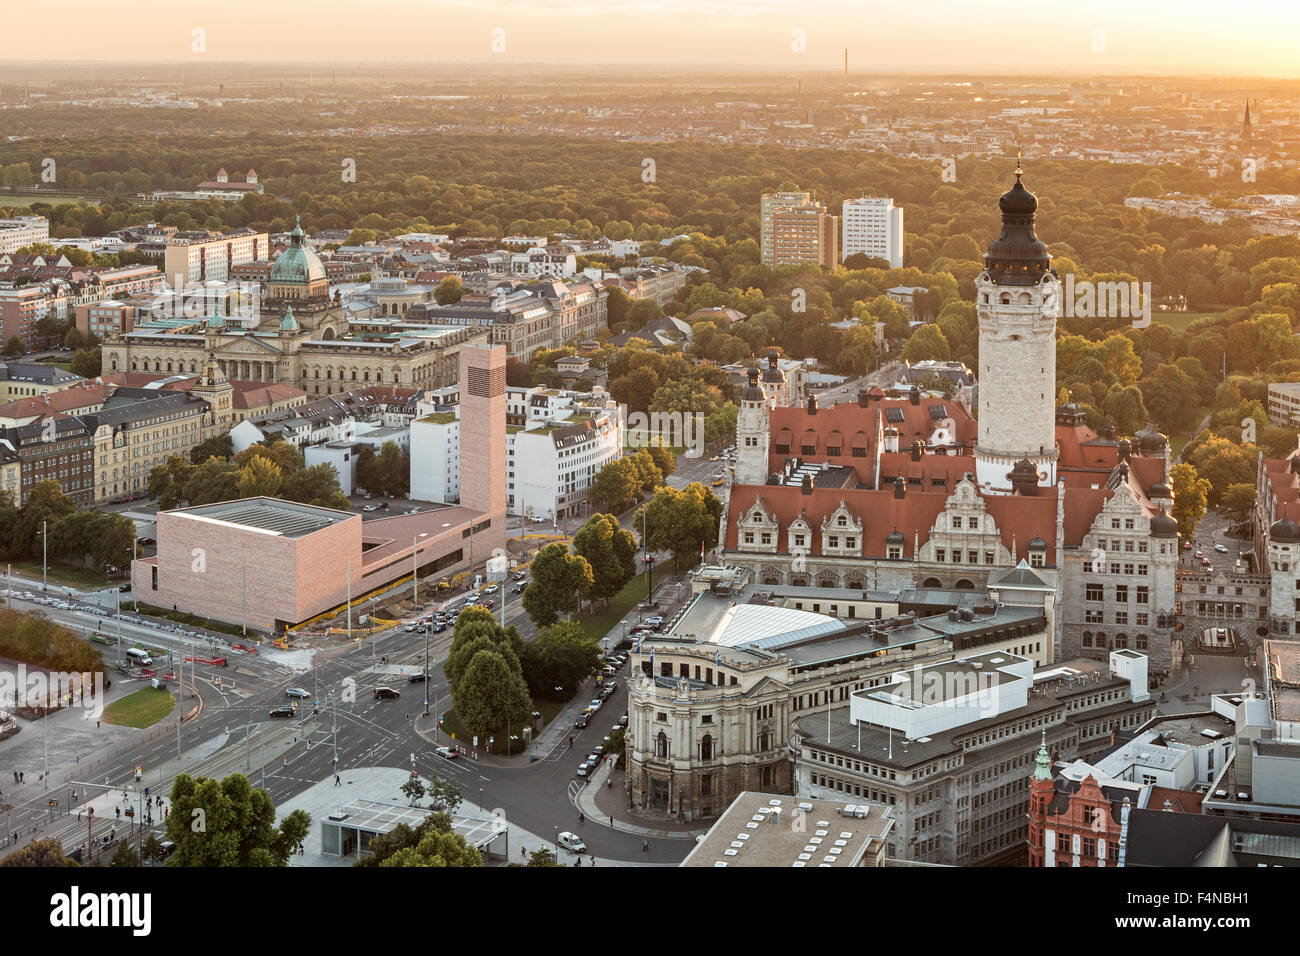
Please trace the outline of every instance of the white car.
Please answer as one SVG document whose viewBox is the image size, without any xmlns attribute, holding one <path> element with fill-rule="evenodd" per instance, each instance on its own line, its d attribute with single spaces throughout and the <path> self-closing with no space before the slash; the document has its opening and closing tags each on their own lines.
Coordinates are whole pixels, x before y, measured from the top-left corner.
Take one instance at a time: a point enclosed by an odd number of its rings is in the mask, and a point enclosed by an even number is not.
<svg viewBox="0 0 1300 956">
<path fill-rule="evenodd" d="M 495 584 L 491 584 L 483 589 L 481 593 L 486 594 L 492 594 L 498 592 L 498 586 Z"/>
<path fill-rule="evenodd" d="M 591 701 L 588 709 L 594 712 L 599 710 L 603 703 L 602 699 L 596 698 Z"/>
<path fill-rule="evenodd" d="M 1229 549 L 1225 546 L 1221 544 L 1215 544 L 1214 549 L 1216 552 L 1225 554 L 1229 553 Z"/>
<path fill-rule="evenodd" d="M 414 632 L 417 626 L 416 622 L 408 621 L 404 627 L 404 631 L 408 633 Z"/>
<path fill-rule="evenodd" d="M 574 853 L 581 854 L 586 853 L 587 849 L 585 842 L 577 835 L 571 832 L 566 831 L 559 834 L 557 840 L 558 844 Z"/>
</svg>

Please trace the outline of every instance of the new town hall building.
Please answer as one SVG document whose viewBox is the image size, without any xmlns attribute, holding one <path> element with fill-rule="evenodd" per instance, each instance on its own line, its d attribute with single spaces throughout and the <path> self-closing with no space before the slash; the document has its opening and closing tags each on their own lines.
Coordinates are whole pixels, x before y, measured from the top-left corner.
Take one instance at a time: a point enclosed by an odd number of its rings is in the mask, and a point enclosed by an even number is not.
<svg viewBox="0 0 1300 956">
<path fill-rule="evenodd" d="M 1077 405 L 1055 408 L 1055 319 L 1061 286 L 1033 226 L 1038 201 L 1018 181 L 1001 199 L 1002 233 L 990 245 L 976 286 L 980 341 L 978 421 L 958 404 L 912 394 L 892 401 L 876 388 L 835 407 L 774 407 L 753 368 L 738 412 L 736 480 L 726 489 L 716 565 L 696 574 L 696 596 L 665 634 L 638 645 L 629 697 L 628 800 L 635 808 L 693 819 L 718 813 L 743 789 L 807 793 L 809 786 L 901 807 L 902 858 L 936 862 L 986 861 L 1024 841 L 1024 780 L 1044 727 L 1069 752 L 1087 752 L 1116 728 L 1134 728 L 1149 715 L 1148 678 L 1167 671 L 1180 652 L 1175 635 L 1177 537 L 1166 440 L 1149 427 L 1128 439 L 1091 431 Z M 870 720 L 874 761 L 850 755 L 866 745 L 849 704 L 897 683 L 899 669 L 964 664 L 968 658 L 1007 676 L 1025 699 L 923 742 Z M 1064 692 L 1041 693 L 1044 680 Z M 713 619 L 701 609 L 724 604 Z"/>
<path fill-rule="evenodd" d="M 336 294 L 332 296 L 323 263 L 307 244 L 300 225 L 290 233 L 290 245 L 273 263 L 261 304 L 261 320 L 253 329 L 235 325 L 220 315 L 176 329 L 145 326 L 109 339 L 102 346 L 104 372 L 149 372 L 191 374 L 201 371 L 209 354 L 228 379 L 282 384 L 302 389 L 310 396 L 342 393 L 371 384 L 430 389 L 457 384 L 458 352 L 462 345 L 487 343 L 486 328 L 428 325 L 372 334 L 354 331 Z"/>
<path fill-rule="evenodd" d="M 1134 648 L 1150 655 L 1153 672 L 1168 671 L 1174 650 L 1177 526 L 1168 513 L 1172 506 L 1167 441 L 1150 426 L 1128 440 L 1091 431 L 1077 405 L 1055 406 L 1055 321 L 1061 286 L 1033 224 L 1037 201 L 1016 176 L 1016 185 L 1001 198 L 1003 233 L 990 245 L 977 287 L 980 340 L 978 422 L 956 402 L 922 398 L 915 388 L 907 399 L 888 399 L 877 389 L 862 393 L 857 404 L 773 408 L 754 368 L 738 412 L 736 480 L 727 491 L 720 547 L 722 563 L 748 568 L 761 583 L 853 589 L 933 587 L 979 590 L 1023 560 L 1055 596 L 1055 654 L 1105 659 L 1111 649 Z"/>
</svg>

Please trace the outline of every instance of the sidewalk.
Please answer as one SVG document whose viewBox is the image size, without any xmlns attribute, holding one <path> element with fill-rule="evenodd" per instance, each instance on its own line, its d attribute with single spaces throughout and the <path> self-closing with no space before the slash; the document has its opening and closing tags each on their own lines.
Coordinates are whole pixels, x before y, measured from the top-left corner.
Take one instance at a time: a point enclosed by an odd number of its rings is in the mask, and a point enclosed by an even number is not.
<svg viewBox="0 0 1300 956">
<path fill-rule="evenodd" d="M 614 773 L 614 760 L 605 760 L 591 777 L 581 786 L 576 795 L 577 808 L 586 816 L 588 822 L 648 838 L 692 840 L 708 832 L 709 827 L 678 823 L 671 820 L 653 821 L 633 815 L 626 807 L 626 790 L 621 786 L 607 787 L 606 783 Z"/>
</svg>

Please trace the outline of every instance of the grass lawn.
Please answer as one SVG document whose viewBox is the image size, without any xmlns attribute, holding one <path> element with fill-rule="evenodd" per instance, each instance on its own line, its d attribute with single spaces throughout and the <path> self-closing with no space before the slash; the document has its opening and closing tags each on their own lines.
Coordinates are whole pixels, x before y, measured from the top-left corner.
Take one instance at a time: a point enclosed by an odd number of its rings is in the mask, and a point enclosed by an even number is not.
<svg viewBox="0 0 1300 956">
<path fill-rule="evenodd" d="M 235 636 L 245 637 L 247 641 L 254 642 L 260 640 L 259 635 L 251 630 L 247 635 L 243 634 L 241 626 L 216 621 L 183 612 L 174 611 L 141 602 L 140 607 L 140 613 L 170 620 L 192 627 L 203 628 Z M 127 606 L 124 600 L 123 607 Z"/>
<path fill-rule="evenodd" d="M 106 201 L 104 197 L 99 197 L 87 195 L 68 195 L 44 196 L 36 194 L 0 192 L 0 206 L 17 207 L 29 207 L 36 203 L 47 203 L 53 205 L 83 201 L 89 203 L 98 203 Z M 58 239 L 49 241 L 58 248 Z"/>
<path fill-rule="evenodd" d="M 157 689 L 146 687 L 111 703 L 105 707 L 102 718 L 106 722 L 141 729 L 151 726 L 163 718 L 173 709 L 174 701 L 171 692 L 163 688 Z"/>
<path fill-rule="evenodd" d="M 1210 317 L 1217 318 L 1221 316 L 1223 312 L 1198 312 L 1176 313 L 1178 312 L 1160 313 L 1156 312 L 1152 314 L 1153 321 L 1159 322 L 1175 329 L 1183 330 L 1199 319 Z"/>
<path fill-rule="evenodd" d="M 637 575 L 616 595 L 611 599 L 608 607 L 597 604 L 595 614 L 583 613 L 579 622 L 588 636 L 598 641 L 617 625 L 633 606 L 645 599 L 646 589 L 646 576 L 643 571 Z M 671 560 L 659 562 L 655 565 L 656 579 L 669 572 L 660 570 L 671 566 Z"/>
<path fill-rule="evenodd" d="M 474 738 L 462 725 L 454 709 L 449 709 L 443 712 L 445 716 L 440 728 L 442 733 L 447 736 L 454 735 L 454 742 L 472 749 Z M 503 726 L 490 732 L 496 741 L 489 749 L 486 738 L 481 738 L 477 749 L 481 752 L 489 752 L 495 755 L 506 755 L 507 728 Z M 515 755 L 521 753 L 526 748 L 520 726 L 514 725 L 509 728 L 510 733 L 520 738 L 513 743 L 512 751 Z M 539 709 L 543 716 L 543 720 L 547 720 L 547 706 L 551 708 L 549 712 L 551 719 L 563 704 L 552 704 L 548 701 L 543 701 Z"/>
<path fill-rule="evenodd" d="M 102 573 L 50 562 L 48 569 L 48 581 L 53 585 L 86 589 L 102 589 L 108 586 L 108 578 Z M 40 581 L 42 574 L 42 566 L 40 562 L 12 562 L 13 568 L 27 576 Z M 113 577 L 113 586 L 125 582 L 126 578 Z"/>
</svg>

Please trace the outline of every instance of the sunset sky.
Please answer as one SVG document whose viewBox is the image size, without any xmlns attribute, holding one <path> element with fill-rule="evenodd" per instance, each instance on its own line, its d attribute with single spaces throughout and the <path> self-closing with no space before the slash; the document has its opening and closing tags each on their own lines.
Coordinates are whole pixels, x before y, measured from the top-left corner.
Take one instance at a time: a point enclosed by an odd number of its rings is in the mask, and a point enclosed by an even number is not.
<svg viewBox="0 0 1300 956">
<path fill-rule="evenodd" d="M 973 2 L 969 0 L 797 0 L 273 0 L 123 0 L 63 0 L 53 21 L 48 7 L 14 3 L 6 8 L 4 60 L 390 62 L 591 65 L 599 64 L 756 65 L 789 69 L 841 69 L 844 46 L 850 49 L 850 69 L 918 72 L 1219 74 L 1290 77 L 1300 75 L 1300 4 L 1292 0 L 1250 0 L 1232 5 L 1218 0 L 1095 0 L 1088 2 Z M 206 52 L 191 51 L 195 29 L 205 30 Z M 505 52 L 492 51 L 493 30 L 504 30 Z M 792 50 L 795 30 L 805 31 L 806 53 Z"/>
</svg>

